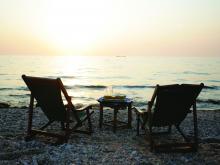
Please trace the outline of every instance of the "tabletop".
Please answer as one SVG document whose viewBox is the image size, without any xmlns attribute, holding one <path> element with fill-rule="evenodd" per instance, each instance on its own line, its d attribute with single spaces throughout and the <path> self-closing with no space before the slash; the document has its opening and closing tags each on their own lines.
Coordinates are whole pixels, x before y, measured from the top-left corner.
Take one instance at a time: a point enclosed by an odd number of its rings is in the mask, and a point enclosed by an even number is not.
<svg viewBox="0 0 220 165">
<path fill-rule="evenodd" d="M 105 99 L 104 97 L 100 97 L 97 101 L 102 105 L 104 106 L 111 107 L 117 107 L 130 106 L 128 105 L 132 104 L 132 100 L 131 98 L 127 98 L 127 97 L 124 99 Z"/>
</svg>

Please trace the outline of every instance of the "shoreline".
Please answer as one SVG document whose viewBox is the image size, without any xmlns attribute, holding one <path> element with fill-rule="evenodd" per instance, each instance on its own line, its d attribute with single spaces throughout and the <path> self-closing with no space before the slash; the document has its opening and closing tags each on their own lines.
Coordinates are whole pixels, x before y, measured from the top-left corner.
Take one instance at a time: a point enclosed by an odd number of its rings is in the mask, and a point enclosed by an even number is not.
<svg viewBox="0 0 220 165">
<path fill-rule="evenodd" d="M 134 113 L 133 114 L 132 129 L 118 129 L 116 133 L 113 133 L 111 128 L 105 126 L 100 130 L 98 126 L 99 111 L 96 106 L 94 109 L 95 112 L 92 118 L 94 132 L 91 136 L 79 134 L 72 134 L 68 143 L 55 146 L 50 143 L 55 139 L 50 139 L 43 137 L 36 137 L 31 141 L 25 143 L 24 139 L 27 123 L 27 108 L 23 109 L 17 108 L 0 108 L 0 147 L 4 149 L 0 151 L 0 164 L 64 164 L 144 164 L 176 164 L 178 165 L 187 163 L 188 164 L 220 164 L 220 109 L 212 110 L 198 110 L 199 147 L 198 152 L 192 153 L 158 153 L 150 152 L 149 143 L 144 136 L 136 136 L 136 117 Z M 192 130 L 192 116 L 190 113 L 182 124 L 182 129 L 187 133 L 191 134 Z M 37 107 L 34 114 L 34 124 L 39 125 L 46 121 L 46 119 L 41 110 L 39 111 Z M 106 110 L 104 113 L 104 119 L 112 119 L 113 116 L 112 111 Z M 178 140 L 180 136 L 173 128 L 172 138 Z M 122 110 L 119 114 L 119 118 L 123 119 L 127 113 Z M 59 124 L 51 126 L 51 129 L 60 129 Z"/>
<path fill-rule="evenodd" d="M 27 106 L 12 106 L 9 104 L 4 102 L 0 102 L 0 109 L 8 108 L 21 109 L 25 109 L 29 107 Z M 216 108 L 218 109 L 198 109 L 197 107 L 197 111 L 220 111 L 220 109 Z M 75 104 L 76 108 L 79 108 L 83 106 L 84 105 L 80 103 L 76 103 L 78 104 Z M 99 106 L 99 104 L 97 103 L 95 103 L 90 105 L 94 106 L 92 107 L 98 108 Z M 147 107 L 147 105 L 142 107 L 145 107 L 143 108 Z M 140 108 L 141 107 L 135 106 L 136 107 Z"/>
</svg>

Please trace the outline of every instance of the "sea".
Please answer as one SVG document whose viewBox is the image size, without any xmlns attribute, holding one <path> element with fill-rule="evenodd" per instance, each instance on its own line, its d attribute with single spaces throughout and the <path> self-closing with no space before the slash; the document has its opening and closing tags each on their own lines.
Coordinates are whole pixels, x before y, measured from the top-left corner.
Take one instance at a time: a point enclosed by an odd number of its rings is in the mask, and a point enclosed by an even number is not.
<svg viewBox="0 0 220 165">
<path fill-rule="evenodd" d="M 110 88 L 113 95 L 125 95 L 133 100 L 133 105 L 141 108 L 145 108 L 153 93 L 155 85 L 178 84 L 186 83 L 193 84 L 205 83 L 205 86 L 198 98 L 197 103 L 198 110 L 209 110 L 220 109 L 220 57 L 175 57 L 171 56 L 167 57 L 155 56 L 64 56 L 23 55 L 0 55 L 0 102 L 8 103 L 13 107 L 19 107 L 28 106 L 29 103 L 30 93 L 25 84 L 21 78 L 21 74 L 25 74 L 29 76 L 34 76 L 52 78 L 61 78 L 74 104 L 97 104 L 97 99 L 102 96 L 109 94 L 109 90 Z"/>
</svg>

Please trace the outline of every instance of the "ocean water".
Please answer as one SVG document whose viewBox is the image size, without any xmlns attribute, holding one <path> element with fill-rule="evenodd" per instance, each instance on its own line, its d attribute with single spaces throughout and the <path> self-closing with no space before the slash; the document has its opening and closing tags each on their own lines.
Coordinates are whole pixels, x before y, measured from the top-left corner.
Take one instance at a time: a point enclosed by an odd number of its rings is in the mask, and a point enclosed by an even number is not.
<svg viewBox="0 0 220 165">
<path fill-rule="evenodd" d="M 198 109 L 220 109 L 220 58 L 216 57 L 209 58 L 207 57 L 200 58 L 196 57 L 156 57 L 134 56 L 14 56 L 2 55 L 0 58 L 0 102 L 6 102 L 13 106 L 28 106 L 30 93 L 27 89 L 21 77 L 22 74 L 33 76 L 40 76 L 52 78 L 60 77 L 65 85 L 68 92 L 73 98 L 73 103 L 78 104 L 93 103 L 97 103 L 97 98 L 106 94 L 107 90 L 106 90 L 109 86 L 113 88 L 113 94 L 124 94 L 133 99 L 135 106 L 142 107 L 146 107 L 147 102 L 151 97 L 156 84 L 165 85 L 165 84 L 184 83 L 193 83 L 197 84 L 203 82 L 205 86 L 198 99 Z"/>
</svg>

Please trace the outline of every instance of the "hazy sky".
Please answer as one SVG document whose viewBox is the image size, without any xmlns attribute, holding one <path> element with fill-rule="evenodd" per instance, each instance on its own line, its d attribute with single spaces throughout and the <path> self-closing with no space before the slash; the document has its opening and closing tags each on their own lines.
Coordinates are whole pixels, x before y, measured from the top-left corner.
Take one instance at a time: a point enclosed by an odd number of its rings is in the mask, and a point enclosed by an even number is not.
<svg viewBox="0 0 220 165">
<path fill-rule="evenodd" d="M 152 55 L 206 56 L 220 56 L 220 0 L 110 0 L 13 0 L 0 0 L 0 54 L 44 54 L 55 55 L 59 54 L 78 55 Z"/>
</svg>

